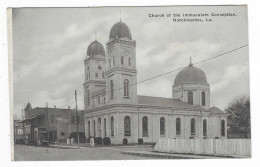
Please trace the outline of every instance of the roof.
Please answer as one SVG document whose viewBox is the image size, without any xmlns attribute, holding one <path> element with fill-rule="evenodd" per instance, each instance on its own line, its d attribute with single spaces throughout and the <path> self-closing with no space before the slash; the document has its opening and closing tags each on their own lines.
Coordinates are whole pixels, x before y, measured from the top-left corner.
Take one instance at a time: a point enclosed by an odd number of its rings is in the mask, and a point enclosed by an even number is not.
<svg viewBox="0 0 260 167">
<path fill-rule="evenodd" d="M 181 100 L 169 98 L 159 97 L 146 96 L 138 95 L 138 104 L 141 105 L 159 106 L 160 106 L 176 108 L 180 108 L 195 109 L 205 109 L 199 106 L 195 106 L 187 103 L 182 102 Z"/>
<path fill-rule="evenodd" d="M 217 107 L 214 106 L 208 109 L 208 111 L 210 111 L 211 116 L 212 115 L 221 115 L 219 114 L 223 115 L 221 114 L 226 115 L 226 113 L 222 110 Z"/>
<path fill-rule="evenodd" d="M 200 69 L 196 67 L 191 64 L 190 65 L 186 67 L 178 73 L 175 79 L 174 84 L 175 85 L 186 83 L 195 83 L 204 84 L 208 84 L 206 76 L 204 72 Z"/>
<path fill-rule="evenodd" d="M 131 40 L 132 40 L 131 34 L 130 30 L 126 24 L 121 21 L 117 23 L 113 25 L 113 26 L 110 31 L 110 34 L 109 39 L 120 38 L 125 38 L 125 37 Z"/>
<path fill-rule="evenodd" d="M 103 45 L 99 42 L 95 40 L 95 41 L 92 42 L 88 47 L 87 51 L 87 55 L 90 56 L 100 55 L 105 56 L 105 51 Z"/>
</svg>

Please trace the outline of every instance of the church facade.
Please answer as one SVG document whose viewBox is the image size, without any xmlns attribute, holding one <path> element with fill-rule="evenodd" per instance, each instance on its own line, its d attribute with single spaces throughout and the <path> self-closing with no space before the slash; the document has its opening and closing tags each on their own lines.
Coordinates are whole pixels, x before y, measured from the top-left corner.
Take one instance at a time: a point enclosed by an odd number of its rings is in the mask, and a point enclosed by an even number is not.
<svg viewBox="0 0 260 167">
<path fill-rule="evenodd" d="M 108 41 L 106 44 L 106 51 L 101 43 L 95 40 L 88 47 L 87 52 L 87 56 L 84 61 L 85 70 L 84 95 L 84 107 L 85 133 L 86 137 L 109 137 L 112 144 L 122 144 L 123 139 L 127 137 L 128 143 L 137 143 L 140 138 L 145 142 L 155 142 L 160 138 L 181 138 L 190 139 L 194 138 L 198 139 L 209 138 L 227 138 L 227 117 L 226 113 L 216 107 L 210 107 L 210 86 L 207 81 L 205 73 L 191 63 L 185 68 L 178 73 L 172 87 L 172 98 L 167 98 L 147 96 L 142 96 L 137 94 L 136 42 L 132 39 L 131 32 L 126 24 L 121 21 L 111 27 Z"/>
</svg>

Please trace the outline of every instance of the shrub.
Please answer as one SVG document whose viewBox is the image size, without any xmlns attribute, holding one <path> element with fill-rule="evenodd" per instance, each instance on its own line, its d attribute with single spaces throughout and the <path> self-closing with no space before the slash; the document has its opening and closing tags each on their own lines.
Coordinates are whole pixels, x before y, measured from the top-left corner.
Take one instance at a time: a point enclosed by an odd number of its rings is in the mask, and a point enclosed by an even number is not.
<svg viewBox="0 0 260 167">
<path fill-rule="evenodd" d="M 108 137 L 104 137 L 103 140 L 104 145 L 110 145 L 111 143 L 111 139 Z"/>
<path fill-rule="evenodd" d="M 86 141 L 85 133 L 83 132 L 79 132 L 79 143 L 85 143 Z M 72 132 L 69 137 L 70 138 L 74 138 L 74 142 L 77 143 L 78 138 L 77 133 L 78 132 Z"/>
<path fill-rule="evenodd" d="M 123 144 L 126 145 L 128 144 L 128 141 L 125 137 L 123 140 Z"/>
<path fill-rule="evenodd" d="M 143 144 L 143 139 L 141 138 L 138 139 L 138 144 Z"/>
<path fill-rule="evenodd" d="M 102 144 L 102 137 L 96 137 L 94 141 L 95 141 L 96 144 Z"/>
<path fill-rule="evenodd" d="M 87 138 L 87 142 L 90 143 L 90 139 L 95 137 L 91 136 L 90 136 Z"/>
</svg>

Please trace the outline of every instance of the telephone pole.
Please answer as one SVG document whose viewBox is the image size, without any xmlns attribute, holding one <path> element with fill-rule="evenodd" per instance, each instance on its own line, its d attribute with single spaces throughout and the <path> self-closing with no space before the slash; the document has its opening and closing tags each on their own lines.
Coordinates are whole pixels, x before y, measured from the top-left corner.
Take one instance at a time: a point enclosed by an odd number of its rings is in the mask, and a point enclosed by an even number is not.
<svg viewBox="0 0 260 167">
<path fill-rule="evenodd" d="M 49 141 L 49 137 L 48 128 L 48 104 L 46 101 L 46 119 L 45 123 L 46 133 L 47 137 L 46 135 L 47 138 L 48 139 L 45 139 Z"/>
<path fill-rule="evenodd" d="M 77 106 L 77 92 L 75 89 L 75 96 L 76 110 L 76 115 L 77 129 L 77 139 L 78 149 L 79 147 L 79 135 L 78 122 L 79 120 L 78 119 Z"/>
<path fill-rule="evenodd" d="M 24 114 L 24 110 L 22 108 L 22 118 L 23 132 L 23 140 L 25 140 L 25 129 L 24 125 L 25 123 Z"/>
</svg>

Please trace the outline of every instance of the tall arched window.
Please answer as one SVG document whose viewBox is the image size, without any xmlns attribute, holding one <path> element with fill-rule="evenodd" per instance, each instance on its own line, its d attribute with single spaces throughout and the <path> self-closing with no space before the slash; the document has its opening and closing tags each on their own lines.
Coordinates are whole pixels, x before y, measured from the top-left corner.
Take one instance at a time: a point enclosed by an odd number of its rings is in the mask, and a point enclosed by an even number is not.
<svg viewBox="0 0 260 167">
<path fill-rule="evenodd" d="M 180 135 L 181 133 L 181 120 L 182 119 L 178 118 L 176 120 L 176 135 Z"/>
<path fill-rule="evenodd" d="M 130 67 L 131 65 L 131 58 L 129 56 L 128 63 Z"/>
<path fill-rule="evenodd" d="M 99 137 L 101 137 L 101 118 L 99 116 L 98 121 L 98 129 Z"/>
<path fill-rule="evenodd" d="M 165 135 L 165 119 L 166 118 L 162 117 L 160 119 L 160 135 L 163 136 Z"/>
<path fill-rule="evenodd" d="M 131 136 L 131 121 L 129 116 L 126 116 L 124 119 L 124 136 Z"/>
<path fill-rule="evenodd" d="M 88 121 L 88 137 L 90 137 L 90 121 Z"/>
<path fill-rule="evenodd" d="M 191 135 L 195 135 L 195 119 L 193 117 L 191 120 Z"/>
<path fill-rule="evenodd" d="M 111 64 L 111 59 L 109 59 L 109 67 L 111 67 L 112 63 Z"/>
<path fill-rule="evenodd" d="M 126 78 L 124 81 L 124 96 L 127 97 L 129 96 L 129 82 Z"/>
<path fill-rule="evenodd" d="M 113 66 L 115 66 L 115 58 L 113 56 Z"/>
<path fill-rule="evenodd" d="M 114 119 L 112 115 L 111 120 L 111 137 L 115 136 L 114 135 Z"/>
<path fill-rule="evenodd" d="M 96 123 L 94 119 L 94 124 L 93 129 L 94 133 L 94 137 L 96 137 Z"/>
<path fill-rule="evenodd" d="M 207 136 L 207 120 L 205 118 L 203 121 L 203 136 Z"/>
<path fill-rule="evenodd" d="M 202 97 L 201 101 L 202 99 L 202 106 L 205 106 L 206 104 L 206 96 L 204 90 L 201 94 L 201 99 Z"/>
<path fill-rule="evenodd" d="M 113 80 L 111 80 L 110 83 L 110 99 L 113 99 L 114 97 L 114 87 Z"/>
<path fill-rule="evenodd" d="M 221 123 L 221 135 L 224 136 L 225 136 L 225 120 L 222 120 Z"/>
<path fill-rule="evenodd" d="M 104 72 L 102 72 L 102 77 L 104 80 Z"/>
<path fill-rule="evenodd" d="M 189 91 L 188 94 L 188 103 L 192 105 L 193 105 L 193 92 Z"/>
<path fill-rule="evenodd" d="M 107 136 L 106 131 L 106 118 L 104 118 L 104 136 L 106 137 Z"/>
<path fill-rule="evenodd" d="M 142 119 L 142 131 L 143 137 L 148 137 L 148 119 L 145 115 Z"/>
<path fill-rule="evenodd" d="M 87 104 L 89 107 L 90 103 L 90 93 L 88 89 L 87 91 Z"/>
<path fill-rule="evenodd" d="M 124 58 L 125 57 L 121 56 L 121 63 L 123 66 L 124 62 Z"/>
</svg>

